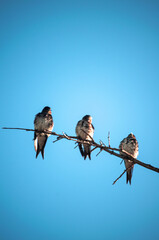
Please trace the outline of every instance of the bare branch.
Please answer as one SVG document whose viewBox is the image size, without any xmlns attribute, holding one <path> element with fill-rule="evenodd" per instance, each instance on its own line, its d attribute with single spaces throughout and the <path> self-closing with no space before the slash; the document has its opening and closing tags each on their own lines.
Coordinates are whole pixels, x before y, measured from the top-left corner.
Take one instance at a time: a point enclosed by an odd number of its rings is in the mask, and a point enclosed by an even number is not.
<svg viewBox="0 0 159 240">
<path fill-rule="evenodd" d="M 46 131 L 39 131 L 31 129 L 19 128 L 9 128 L 5 127 L 1 129 L 11 129 L 20 130 L 36 132 L 49 134 L 51 135 L 58 136 L 58 140 L 65 138 L 63 139 L 65 139 L 74 141 L 78 143 L 85 144 L 85 143 L 90 144 L 90 145 L 95 147 L 92 151 L 98 148 L 107 152 L 110 154 L 122 159 L 127 159 L 131 160 L 134 164 L 137 164 L 148 169 L 156 172 L 159 173 L 159 168 L 157 168 L 149 164 L 147 164 L 138 160 L 138 159 L 133 158 L 131 155 L 125 152 L 124 153 L 124 157 L 121 153 L 123 151 L 117 148 L 114 148 L 108 147 L 104 144 L 102 145 L 97 143 L 93 140 L 84 140 L 78 139 L 78 137 L 73 136 L 69 136 L 65 134 L 58 134 L 54 132 Z M 119 153 L 117 153 L 118 151 Z"/>
</svg>

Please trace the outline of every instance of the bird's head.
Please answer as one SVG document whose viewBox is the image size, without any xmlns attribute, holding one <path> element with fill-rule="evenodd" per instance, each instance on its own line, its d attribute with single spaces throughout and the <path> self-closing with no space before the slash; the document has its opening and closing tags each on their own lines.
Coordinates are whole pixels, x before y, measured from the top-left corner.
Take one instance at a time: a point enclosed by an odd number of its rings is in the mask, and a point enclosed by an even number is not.
<svg viewBox="0 0 159 240">
<path fill-rule="evenodd" d="M 42 113 L 45 114 L 51 114 L 51 108 L 47 106 L 43 108 Z"/>
<path fill-rule="evenodd" d="M 90 115 L 86 115 L 81 119 L 90 123 L 92 123 L 92 117 Z"/>
<path fill-rule="evenodd" d="M 135 138 L 135 136 L 132 132 L 127 136 L 130 138 Z"/>
</svg>

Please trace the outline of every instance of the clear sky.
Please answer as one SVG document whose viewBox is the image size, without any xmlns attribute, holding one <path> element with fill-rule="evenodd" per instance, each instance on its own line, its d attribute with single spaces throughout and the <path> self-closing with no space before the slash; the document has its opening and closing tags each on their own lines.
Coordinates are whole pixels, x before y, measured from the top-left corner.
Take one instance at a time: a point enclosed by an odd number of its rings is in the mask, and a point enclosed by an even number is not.
<svg viewBox="0 0 159 240">
<path fill-rule="evenodd" d="M 0 69 L 1 89 L 0 100 L 1 108 L 0 127 L 19 127 L 32 128 L 35 115 L 45 106 L 51 106 L 54 120 L 54 131 L 58 133 L 65 132 L 69 135 L 74 135 L 76 123 L 86 114 L 92 115 L 95 129 L 94 138 L 97 143 L 100 139 L 107 144 L 107 135 L 110 130 L 111 147 L 118 147 L 120 141 L 130 133 L 134 133 L 139 143 L 139 160 L 159 167 L 158 144 L 159 126 L 159 4 L 157 0 L 131 1 L 122 0 L 104 1 L 99 0 L 63 1 L 16 1 L 0 0 L 0 27 L 1 31 L 0 58 Z M 36 160 L 35 155 L 32 132 L 9 130 L 0 130 L 1 137 L 0 198 L 0 240 L 91 240 L 120 239 L 125 240 L 158 239 L 159 233 L 159 174 L 135 165 L 131 186 L 126 184 L 126 174 L 113 186 L 113 181 L 124 171 L 124 164 L 120 165 L 120 159 L 103 152 L 96 158 L 97 151 L 92 152 L 92 161 L 82 159 L 78 149 L 74 149 L 74 142 L 62 140 L 53 144 L 54 137 L 50 135 L 45 150 L 45 161 L 40 154 Z"/>
</svg>

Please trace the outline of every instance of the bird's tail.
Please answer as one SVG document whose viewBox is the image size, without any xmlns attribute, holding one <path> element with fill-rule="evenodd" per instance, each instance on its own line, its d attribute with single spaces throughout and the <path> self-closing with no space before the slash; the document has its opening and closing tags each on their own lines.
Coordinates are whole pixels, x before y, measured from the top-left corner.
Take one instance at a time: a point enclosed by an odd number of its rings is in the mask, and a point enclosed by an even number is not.
<svg viewBox="0 0 159 240">
<path fill-rule="evenodd" d="M 88 144 L 84 144 L 84 154 L 83 152 L 84 160 L 85 160 L 87 156 L 88 156 L 91 161 L 91 146 Z"/>
<path fill-rule="evenodd" d="M 83 148 L 82 149 L 82 144 L 78 143 L 80 144 L 78 144 L 80 152 L 83 158 L 84 155 Z"/>
<path fill-rule="evenodd" d="M 126 183 L 130 182 L 129 183 L 131 186 L 131 182 L 133 170 L 134 165 L 132 165 L 131 169 L 127 170 L 127 172 Z"/>
<path fill-rule="evenodd" d="M 42 157 L 44 160 L 44 150 L 47 140 L 48 136 L 46 135 L 41 135 L 39 136 L 34 141 L 34 147 L 35 145 L 35 141 L 37 141 L 37 145 L 36 156 L 36 159 L 38 155 L 41 151 Z"/>
</svg>

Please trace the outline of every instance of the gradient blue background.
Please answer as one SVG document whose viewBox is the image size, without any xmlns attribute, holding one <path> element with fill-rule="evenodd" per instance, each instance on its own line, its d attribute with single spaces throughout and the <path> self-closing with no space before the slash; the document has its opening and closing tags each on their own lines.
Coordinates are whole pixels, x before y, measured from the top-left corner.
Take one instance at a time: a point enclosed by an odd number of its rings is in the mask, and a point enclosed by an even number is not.
<svg viewBox="0 0 159 240">
<path fill-rule="evenodd" d="M 76 123 L 86 114 L 92 115 L 95 128 L 94 140 L 103 140 L 107 145 L 107 136 L 109 130 L 111 135 L 111 147 L 118 147 L 121 140 L 133 131 L 139 142 L 139 160 L 159 167 L 158 145 L 159 127 L 159 6 L 158 1 L 128 1 L 124 0 L 104 1 L 14 1 L 0 0 L 0 23 L 1 33 L 0 56 L 0 68 L 1 90 L 0 98 L 1 108 L 0 126 L 33 128 L 33 122 L 35 114 L 41 111 L 43 107 L 47 105 L 51 107 L 55 125 L 53 130 L 58 133 L 65 132 L 70 135 L 74 135 Z M 92 153 L 92 160 L 83 160 L 73 142 L 62 140 L 53 144 L 55 137 L 51 136 L 48 140 L 45 150 L 45 161 L 40 156 L 36 160 L 33 144 L 33 133 L 24 131 L 6 130 L 0 130 L 1 137 L 0 198 L 0 239 L 7 240 L 46 240 L 74 240 L 136 239 L 159 239 L 159 174 L 135 165 L 131 186 L 127 185 L 125 175 L 112 187 L 113 181 L 124 171 L 124 164 L 120 165 L 120 159 L 103 152 L 96 158 L 97 151 Z"/>
</svg>

